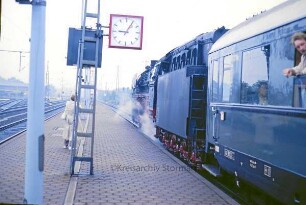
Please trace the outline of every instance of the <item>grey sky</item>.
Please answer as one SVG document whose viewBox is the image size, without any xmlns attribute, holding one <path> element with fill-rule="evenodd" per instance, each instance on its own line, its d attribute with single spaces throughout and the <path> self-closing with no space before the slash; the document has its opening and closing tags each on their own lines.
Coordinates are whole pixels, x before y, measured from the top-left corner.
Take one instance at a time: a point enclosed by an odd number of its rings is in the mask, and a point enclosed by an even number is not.
<svg viewBox="0 0 306 205">
<path fill-rule="evenodd" d="M 201 33 L 211 31 L 219 27 L 223 26 L 231 28 L 242 22 L 247 18 L 264 10 L 270 9 L 286 0 L 190 0 L 186 1 L 180 0 L 101 0 L 101 22 L 103 26 L 109 26 L 109 14 L 123 14 L 144 16 L 144 27 L 143 50 L 128 50 L 108 48 L 108 37 L 104 37 L 102 60 L 102 67 L 99 71 L 98 84 L 99 89 L 104 89 L 106 84 L 109 89 L 115 88 L 117 67 L 119 69 L 120 87 L 131 87 L 133 75 L 142 73 L 145 66 L 149 64 L 151 60 L 160 58 L 170 50 L 185 43 Z M 74 88 L 76 68 L 66 66 L 66 58 L 68 39 L 68 27 L 74 27 L 79 28 L 81 23 L 81 0 L 47 0 L 46 15 L 46 60 L 49 64 L 50 79 L 50 83 L 60 88 L 63 80 L 65 88 Z M 30 46 L 29 42 L 31 23 L 31 6 L 27 5 L 20 5 L 11 0 L 2 0 L 2 32 L 0 44 L 0 49 L 29 51 Z M 0 76 L 5 78 L 14 77 L 28 83 L 29 61 L 29 54 L 23 54 L 21 58 L 21 64 L 19 53 L 0 52 Z M 91 4 L 89 9 L 94 9 L 94 3 Z M 108 33 L 108 29 L 104 29 L 105 33 Z M 89 0 L 92 2 L 96 0 Z"/>
</svg>

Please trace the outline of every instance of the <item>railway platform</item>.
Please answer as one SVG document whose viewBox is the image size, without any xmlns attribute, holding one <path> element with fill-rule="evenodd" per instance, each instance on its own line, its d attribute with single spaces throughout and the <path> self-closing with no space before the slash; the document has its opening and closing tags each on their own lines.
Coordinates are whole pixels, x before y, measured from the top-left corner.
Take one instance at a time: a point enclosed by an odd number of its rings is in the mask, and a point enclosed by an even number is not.
<svg viewBox="0 0 306 205">
<path fill-rule="evenodd" d="M 69 175 L 70 151 L 63 148 L 62 130 L 63 122 L 58 115 L 45 122 L 45 159 L 44 182 L 44 204 L 169 204 L 192 204 L 227 205 L 238 205 L 236 201 L 199 175 L 165 150 L 159 142 L 143 134 L 129 122 L 118 115 L 110 108 L 101 104 L 97 104 L 94 153 L 94 175 L 89 175 L 88 167 L 81 165 L 79 175 L 73 176 Z M 0 145 L 0 203 L 22 204 L 24 195 L 25 146 L 26 134 L 22 133 L 16 137 Z"/>
</svg>

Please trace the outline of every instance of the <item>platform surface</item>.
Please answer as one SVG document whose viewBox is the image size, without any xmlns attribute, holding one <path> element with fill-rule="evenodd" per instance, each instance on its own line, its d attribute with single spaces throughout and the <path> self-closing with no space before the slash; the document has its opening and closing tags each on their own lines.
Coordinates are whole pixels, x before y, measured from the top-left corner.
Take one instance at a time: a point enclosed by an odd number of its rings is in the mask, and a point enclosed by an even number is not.
<svg viewBox="0 0 306 205">
<path fill-rule="evenodd" d="M 237 205 L 237 202 L 178 160 L 165 150 L 160 143 L 146 136 L 130 123 L 105 105 L 97 104 L 94 153 L 94 175 L 90 175 L 86 164 L 81 165 L 80 175 L 71 177 L 69 173 L 70 151 L 63 148 L 62 129 L 63 123 L 60 119 L 60 115 L 45 122 L 45 148 L 44 193 L 44 204 L 169 204 L 180 204 Z M 24 192 L 25 132 L 0 146 L 0 203 L 23 203 Z M 85 140 L 84 155 L 88 151 Z"/>
</svg>

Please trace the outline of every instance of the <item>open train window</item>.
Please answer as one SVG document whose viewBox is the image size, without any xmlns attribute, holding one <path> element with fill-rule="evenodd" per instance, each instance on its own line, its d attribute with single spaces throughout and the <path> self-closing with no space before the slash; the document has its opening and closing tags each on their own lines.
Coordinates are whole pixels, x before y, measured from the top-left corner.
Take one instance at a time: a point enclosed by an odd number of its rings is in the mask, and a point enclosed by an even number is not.
<svg viewBox="0 0 306 205">
<path fill-rule="evenodd" d="M 293 91 L 294 92 L 293 99 L 293 106 L 295 107 L 299 107 L 306 108 L 306 75 L 302 75 L 294 78 L 294 82 Z M 301 56 L 302 54 L 296 49 L 295 48 L 294 62 L 294 66 L 297 66 L 301 61 Z"/>
</svg>

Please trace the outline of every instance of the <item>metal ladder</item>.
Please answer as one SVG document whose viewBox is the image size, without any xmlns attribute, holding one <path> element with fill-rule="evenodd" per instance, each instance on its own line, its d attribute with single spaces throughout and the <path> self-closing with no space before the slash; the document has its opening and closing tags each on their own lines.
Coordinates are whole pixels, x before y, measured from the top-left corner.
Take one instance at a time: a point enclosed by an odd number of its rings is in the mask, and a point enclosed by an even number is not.
<svg viewBox="0 0 306 205">
<path fill-rule="evenodd" d="M 88 7 L 87 0 L 83 0 L 81 38 L 79 44 L 76 82 L 74 119 L 71 152 L 70 174 L 73 175 L 78 174 L 80 168 L 81 162 L 85 162 L 89 163 L 90 170 L 90 175 L 93 175 L 93 157 L 95 125 L 96 99 L 97 70 L 98 66 L 98 58 L 99 42 L 101 40 L 102 33 L 100 21 L 100 0 L 97 0 L 97 13 L 87 13 Z M 90 57 L 92 59 L 85 59 L 86 44 L 95 44 L 95 55 Z M 93 30 L 86 27 L 86 23 L 89 18 L 96 19 L 96 29 Z M 81 120 L 84 115 L 87 115 L 86 125 L 82 128 Z M 86 153 L 82 153 L 85 145 Z M 91 33 L 95 32 L 95 35 L 88 35 Z M 84 100 L 84 96 L 88 98 Z"/>
<path fill-rule="evenodd" d="M 204 140 L 205 134 L 205 124 L 204 117 L 206 112 L 205 108 L 206 108 L 205 102 L 206 103 L 205 81 L 205 77 L 202 75 L 196 75 L 196 74 L 191 76 L 191 80 L 190 99 L 190 108 L 189 113 L 191 128 L 192 143 L 193 151 L 197 152 L 198 151 L 195 145 L 198 139 L 199 140 Z"/>
</svg>

